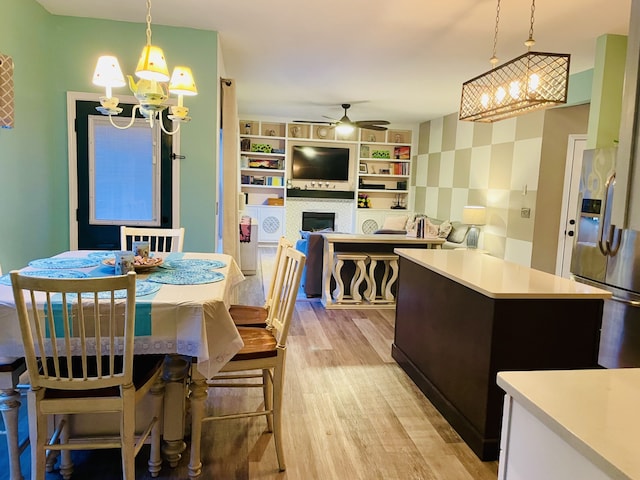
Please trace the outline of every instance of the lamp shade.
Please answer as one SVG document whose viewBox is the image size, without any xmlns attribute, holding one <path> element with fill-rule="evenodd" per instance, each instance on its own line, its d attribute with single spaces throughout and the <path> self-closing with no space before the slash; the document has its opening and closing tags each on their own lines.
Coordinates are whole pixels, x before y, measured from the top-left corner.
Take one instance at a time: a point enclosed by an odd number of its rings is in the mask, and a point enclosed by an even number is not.
<svg viewBox="0 0 640 480">
<path fill-rule="evenodd" d="M 123 74 L 119 65 L 118 59 L 114 56 L 100 56 L 97 62 L 93 77 L 93 84 L 103 87 L 121 87 L 125 85 L 125 82 Z"/>
<path fill-rule="evenodd" d="M 143 49 L 140 56 L 135 73 L 140 79 L 153 80 L 160 82 L 165 82 L 169 81 L 169 73 L 164 54 L 161 48 L 153 45 L 147 44 Z"/>
<path fill-rule="evenodd" d="M 470 225 L 484 225 L 486 221 L 486 211 L 485 207 L 479 206 L 466 206 L 463 208 L 462 223 Z"/>
<path fill-rule="evenodd" d="M 173 94 L 191 96 L 197 95 L 197 88 L 190 68 L 183 66 L 176 66 L 173 70 L 169 86 L 169 92 Z"/>
</svg>

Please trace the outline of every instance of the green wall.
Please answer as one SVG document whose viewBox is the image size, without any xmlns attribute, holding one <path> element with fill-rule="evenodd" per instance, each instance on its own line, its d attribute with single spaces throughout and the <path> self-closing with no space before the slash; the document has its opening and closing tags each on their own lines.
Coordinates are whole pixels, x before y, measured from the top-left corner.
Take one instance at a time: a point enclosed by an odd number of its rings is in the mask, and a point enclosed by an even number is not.
<svg viewBox="0 0 640 480">
<path fill-rule="evenodd" d="M 140 50 L 145 42 L 144 24 L 49 15 L 35 0 L 3 0 L 3 14 L 0 18 L 0 52 L 12 56 L 15 64 L 14 76 L 16 117 L 14 130 L 0 130 L 0 260 L 4 270 L 22 267 L 30 259 L 51 255 L 69 249 L 68 164 L 66 114 L 66 91 L 99 93 L 99 89 L 90 83 L 96 60 L 100 54 L 110 53 L 118 55 L 123 71 L 132 73 Z M 178 63 L 191 65 L 200 95 L 185 100 L 194 121 L 184 126 L 181 133 L 181 153 L 187 157 L 181 164 L 180 224 L 186 228 L 185 250 L 213 252 L 215 240 L 215 206 L 216 160 L 218 147 L 217 122 L 218 111 L 217 32 L 160 26 L 153 26 L 153 42 L 163 47 L 170 67 Z M 127 88 L 116 90 L 115 95 L 131 95 Z"/>
</svg>

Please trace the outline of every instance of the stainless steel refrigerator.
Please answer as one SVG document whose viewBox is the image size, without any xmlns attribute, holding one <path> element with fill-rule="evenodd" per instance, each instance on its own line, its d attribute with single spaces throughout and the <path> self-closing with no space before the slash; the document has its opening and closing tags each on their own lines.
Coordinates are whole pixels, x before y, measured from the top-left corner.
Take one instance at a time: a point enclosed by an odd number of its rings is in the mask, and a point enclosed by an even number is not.
<svg viewBox="0 0 640 480">
<path fill-rule="evenodd" d="M 575 280 L 611 291 L 613 295 L 612 300 L 605 301 L 598 363 L 605 368 L 640 367 L 640 238 L 637 231 L 610 229 L 611 209 L 615 179 L 615 166 L 616 148 L 585 150 L 580 181 L 579 207 L 576 217 L 574 243 L 571 265 L 571 272 Z"/>
</svg>

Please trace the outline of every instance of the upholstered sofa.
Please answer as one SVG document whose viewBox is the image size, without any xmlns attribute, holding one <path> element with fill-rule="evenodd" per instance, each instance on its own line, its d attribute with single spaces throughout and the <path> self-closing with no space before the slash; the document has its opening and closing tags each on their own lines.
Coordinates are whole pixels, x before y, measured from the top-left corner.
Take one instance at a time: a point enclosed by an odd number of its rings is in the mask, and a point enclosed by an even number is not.
<svg viewBox="0 0 640 480">
<path fill-rule="evenodd" d="M 308 298 L 316 297 L 320 297 L 322 294 L 323 253 L 324 245 L 323 231 L 319 232 L 301 232 L 302 238 L 296 242 L 295 248 L 306 255 L 306 260 L 302 275 L 301 282 L 302 287 L 305 293 Z"/>
<path fill-rule="evenodd" d="M 465 240 L 468 232 L 469 226 L 457 221 L 445 221 L 438 219 L 426 217 L 428 223 L 439 228 L 434 228 L 430 235 L 444 237 L 446 240 L 441 248 L 446 249 L 452 249 L 464 247 L 466 246 Z M 382 228 L 373 233 L 384 234 L 395 234 L 406 235 L 408 230 L 413 229 L 415 218 L 409 218 L 405 215 L 390 215 L 385 218 Z"/>
</svg>

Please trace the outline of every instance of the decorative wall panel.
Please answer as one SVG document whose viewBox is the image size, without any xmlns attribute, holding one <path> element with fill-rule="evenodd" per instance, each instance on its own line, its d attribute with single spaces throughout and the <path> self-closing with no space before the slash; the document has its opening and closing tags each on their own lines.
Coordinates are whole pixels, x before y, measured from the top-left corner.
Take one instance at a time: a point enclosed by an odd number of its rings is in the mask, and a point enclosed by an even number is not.
<svg viewBox="0 0 640 480">
<path fill-rule="evenodd" d="M 13 61 L 11 57 L 0 53 L 0 127 L 5 128 L 14 128 L 14 99 L 13 76 Z"/>
</svg>

